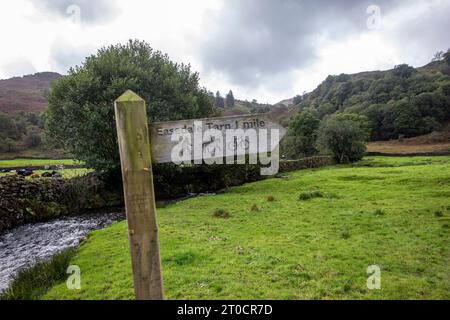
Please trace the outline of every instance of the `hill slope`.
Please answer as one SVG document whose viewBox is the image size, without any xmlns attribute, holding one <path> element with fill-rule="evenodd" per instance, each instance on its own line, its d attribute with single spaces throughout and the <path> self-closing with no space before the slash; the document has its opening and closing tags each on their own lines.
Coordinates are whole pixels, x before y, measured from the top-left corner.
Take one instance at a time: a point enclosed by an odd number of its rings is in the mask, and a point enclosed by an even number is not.
<svg viewBox="0 0 450 320">
<path fill-rule="evenodd" d="M 400 65 L 391 70 L 366 72 L 351 75 L 345 74 L 330 76 L 312 92 L 296 98 L 297 106 L 300 111 L 307 110 L 311 111 L 321 118 L 331 114 L 342 112 L 348 112 L 360 114 L 367 116 L 371 129 L 371 140 L 384 140 L 395 139 L 399 137 L 412 137 L 429 133 L 438 129 L 450 119 L 450 65 L 444 61 L 436 61 L 418 69 L 407 65 Z"/>
<path fill-rule="evenodd" d="M 39 113 L 45 109 L 47 105 L 47 99 L 45 98 L 45 94 L 50 88 L 52 82 L 62 76 L 60 74 L 51 72 L 44 72 L 32 75 L 28 75 L 21 77 L 16 77 L 5 80 L 0 80 L 0 111 L 9 114 L 16 114 L 22 111 L 25 112 Z"/>
</svg>

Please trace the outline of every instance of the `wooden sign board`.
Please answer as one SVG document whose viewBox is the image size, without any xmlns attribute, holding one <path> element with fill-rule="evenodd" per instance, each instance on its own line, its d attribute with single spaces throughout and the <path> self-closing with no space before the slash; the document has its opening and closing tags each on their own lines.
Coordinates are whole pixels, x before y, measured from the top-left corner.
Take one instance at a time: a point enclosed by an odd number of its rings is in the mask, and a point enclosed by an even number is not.
<svg viewBox="0 0 450 320">
<path fill-rule="evenodd" d="M 154 188 L 153 184 L 152 163 L 165 163 L 172 162 L 172 151 L 180 141 L 173 138 L 177 133 L 183 133 L 183 138 L 189 137 L 192 142 L 192 146 L 200 146 L 200 153 L 195 147 L 189 159 L 204 161 L 205 157 L 204 150 L 212 143 L 218 145 L 219 138 L 231 134 L 231 140 L 223 139 L 222 144 L 223 151 L 241 152 L 245 154 L 260 154 L 274 150 L 286 131 L 266 114 L 239 116 L 205 119 L 155 123 L 149 127 L 147 120 L 147 114 L 144 100 L 131 91 L 128 91 L 115 101 L 115 112 L 123 182 L 133 274 L 136 299 L 146 300 L 151 299 L 157 300 L 164 298 L 162 273 L 161 268 Z M 249 148 L 245 148 L 247 139 L 254 139 L 249 141 Z M 212 135 L 208 135 L 212 130 L 215 134 L 214 139 Z M 256 141 L 259 148 L 252 148 Z M 270 155 L 278 155 L 276 151 Z M 195 153 L 199 153 L 200 157 L 196 157 Z"/>
<path fill-rule="evenodd" d="M 213 129 L 220 131 L 223 135 L 223 140 L 221 143 L 223 146 L 223 157 L 229 152 L 239 155 L 239 149 L 236 144 L 243 143 L 246 154 L 253 154 L 256 149 L 258 153 L 271 151 L 278 146 L 279 141 L 286 133 L 287 130 L 273 120 L 270 114 L 255 114 L 251 115 L 245 115 L 200 119 L 151 123 L 149 126 L 151 141 L 152 159 L 153 163 L 168 163 L 173 162 L 172 155 L 172 149 L 180 142 L 177 140 L 173 140 L 172 135 L 175 133 L 187 133 L 191 135 L 192 146 L 196 137 L 200 136 L 202 147 L 206 148 L 211 141 L 203 139 L 206 131 Z M 257 149 L 249 147 L 246 134 L 250 130 L 254 130 L 257 135 L 265 134 L 268 142 L 264 146 Z M 232 134 L 235 129 L 243 129 L 244 141 L 235 141 L 231 144 L 226 142 L 226 135 Z M 276 144 L 271 144 L 271 136 L 274 129 L 278 130 L 279 138 Z M 203 152 L 198 156 L 192 151 L 191 156 L 191 160 L 195 161 L 201 159 L 206 160 Z M 195 131 L 199 134 L 195 136 Z"/>
</svg>

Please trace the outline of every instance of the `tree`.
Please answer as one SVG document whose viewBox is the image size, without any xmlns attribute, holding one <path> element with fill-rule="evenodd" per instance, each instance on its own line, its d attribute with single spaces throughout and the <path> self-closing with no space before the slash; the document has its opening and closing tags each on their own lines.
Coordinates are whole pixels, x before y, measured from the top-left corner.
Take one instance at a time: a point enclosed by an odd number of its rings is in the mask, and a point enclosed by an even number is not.
<svg viewBox="0 0 450 320">
<path fill-rule="evenodd" d="M 24 142 L 25 142 L 26 146 L 30 148 L 39 146 L 41 144 L 42 140 L 37 127 L 35 127 L 31 126 L 27 128 L 27 134 L 26 134 Z"/>
<path fill-rule="evenodd" d="M 415 73 L 417 72 L 414 67 L 407 65 L 409 64 L 402 64 L 394 67 L 393 74 L 397 77 L 406 79 L 410 77 Z"/>
<path fill-rule="evenodd" d="M 444 60 L 449 66 L 450 64 L 450 49 L 448 49 L 446 53 L 444 55 Z"/>
<path fill-rule="evenodd" d="M 0 113 L 0 136 L 5 137 L 3 138 L 19 139 L 21 134 L 17 127 L 15 120 L 10 116 L 6 114 L 2 113 Z"/>
<path fill-rule="evenodd" d="M 224 99 L 221 95 L 219 91 L 217 91 L 216 94 L 215 98 L 215 102 L 214 105 L 219 108 L 223 108 L 225 107 L 225 103 Z"/>
<path fill-rule="evenodd" d="M 16 142 L 12 139 L 10 138 L 6 138 L 3 143 L 4 143 L 4 147 L 5 151 L 10 153 L 15 151 L 17 150 L 17 146 Z"/>
<path fill-rule="evenodd" d="M 234 107 L 235 103 L 235 99 L 232 91 L 231 89 L 228 94 L 226 96 L 226 105 L 229 109 L 230 108 Z"/>
<path fill-rule="evenodd" d="M 395 104 L 394 113 L 394 118 L 395 116 L 394 124 L 397 135 L 401 135 L 407 137 L 412 137 L 424 133 L 422 130 L 422 120 L 421 114 L 419 108 L 408 100 L 403 100 Z"/>
<path fill-rule="evenodd" d="M 320 121 L 311 111 L 303 111 L 296 116 L 289 124 L 288 133 L 283 144 L 283 150 L 287 157 L 292 159 L 311 156 L 317 153 L 316 145 L 317 135 L 317 131 L 319 127 Z"/>
<path fill-rule="evenodd" d="M 432 62 L 441 61 L 443 60 L 444 56 L 444 51 L 437 51 L 434 55 L 432 61 Z"/>
<path fill-rule="evenodd" d="M 301 95 L 296 95 L 293 99 L 293 104 L 295 105 L 299 105 L 303 100 L 303 96 Z"/>
<path fill-rule="evenodd" d="M 74 155 L 77 159 L 85 161 L 88 166 L 101 171 L 118 171 L 120 164 L 114 116 L 114 101 L 128 89 L 133 90 L 147 102 L 149 121 L 174 120 L 207 117 L 214 112 L 206 90 L 199 87 L 199 77 L 197 73 L 193 73 L 189 65 L 173 63 L 168 56 L 152 49 L 147 43 L 131 39 L 128 43 L 105 47 L 99 50 L 97 54 L 86 58 L 82 65 L 69 70 L 69 75 L 54 82 L 49 98 L 49 106 L 45 116 L 49 139 L 55 144 L 59 144 Z"/>
<path fill-rule="evenodd" d="M 366 149 L 365 144 L 368 138 L 367 132 L 361 127 L 360 123 L 349 118 L 339 118 L 335 116 L 327 116 L 321 123 L 318 135 L 318 148 L 325 153 L 331 153 L 338 163 L 343 163 L 348 161 L 353 162 L 362 159 Z"/>
</svg>

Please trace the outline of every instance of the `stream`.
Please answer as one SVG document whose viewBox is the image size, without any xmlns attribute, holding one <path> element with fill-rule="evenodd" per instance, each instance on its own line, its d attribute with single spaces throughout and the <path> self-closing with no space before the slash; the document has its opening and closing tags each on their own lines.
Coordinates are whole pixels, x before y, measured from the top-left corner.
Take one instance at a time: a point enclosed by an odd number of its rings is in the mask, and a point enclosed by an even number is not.
<svg viewBox="0 0 450 320">
<path fill-rule="evenodd" d="M 85 214 L 57 219 L 48 222 L 28 224 L 0 234 L 0 292 L 5 291 L 19 270 L 33 265 L 40 261 L 49 259 L 55 254 L 68 248 L 77 246 L 91 231 L 101 229 L 106 227 L 117 221 L 123 220 L 126 216 L 118 210 L 118 212 L 108 213 Z"/>
</svg>

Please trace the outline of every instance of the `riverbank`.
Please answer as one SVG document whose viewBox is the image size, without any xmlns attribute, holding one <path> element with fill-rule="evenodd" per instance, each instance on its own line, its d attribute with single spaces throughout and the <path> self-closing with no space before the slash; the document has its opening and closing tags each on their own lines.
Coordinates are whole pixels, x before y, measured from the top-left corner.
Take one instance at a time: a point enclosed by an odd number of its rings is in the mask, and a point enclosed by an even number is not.
<svg viewBox="0 0 450 320">
<path fill-rule="evenodd" d="M 233 188 L 223 194 L 190 199 L 158 209 L 161 251 L 166 297 L 170 299 L 449 299 L 450 279 L 448 264 L 450 257 L 450 157 L 387 158 L 383 157 L 371 157 L 353 165 L 304 170 L 282 175 L 279 179 L 269 179 Z M 81 268 L 81 290 L 68 290 L 63 279 L 38 299 L 133 299 L 133 290 L 126 222 L 120 222 L 106 229 L 93 232 L 69 262 Z M 375 264 L 381 268 L 381 290 L 368 290 L 366 268 Z M 214 209 L 223 209 L 230 214 L 226 219 L 213 216 Z"/>
<path fill-rule="evenodd" d="M 68 249 L 76 247 L 80 242 L 84 240 L 91 231 L 101 229 L 112 224 L 114 222 L 126 219 L 122 209 L 118 208 L 114 211 L 94 213 L 62 218 L 47 222 L 24 225 L 8 232 L 0 234 L 0 259 L 2 266 L 0 273 L 0 293 L 9 287 L 11 281 L 19 271 L 35 265 L 41 262 L 47 261 L 55 255 L 60 253 Z M 18 295 L 17 291 L 24 291 L 22 290 L 16 290 L 15 295 Z M 68 257 L 67 253 L 62 256 Z M 58 262 L 60 257 L 55 258 Z"/>
</svg>

